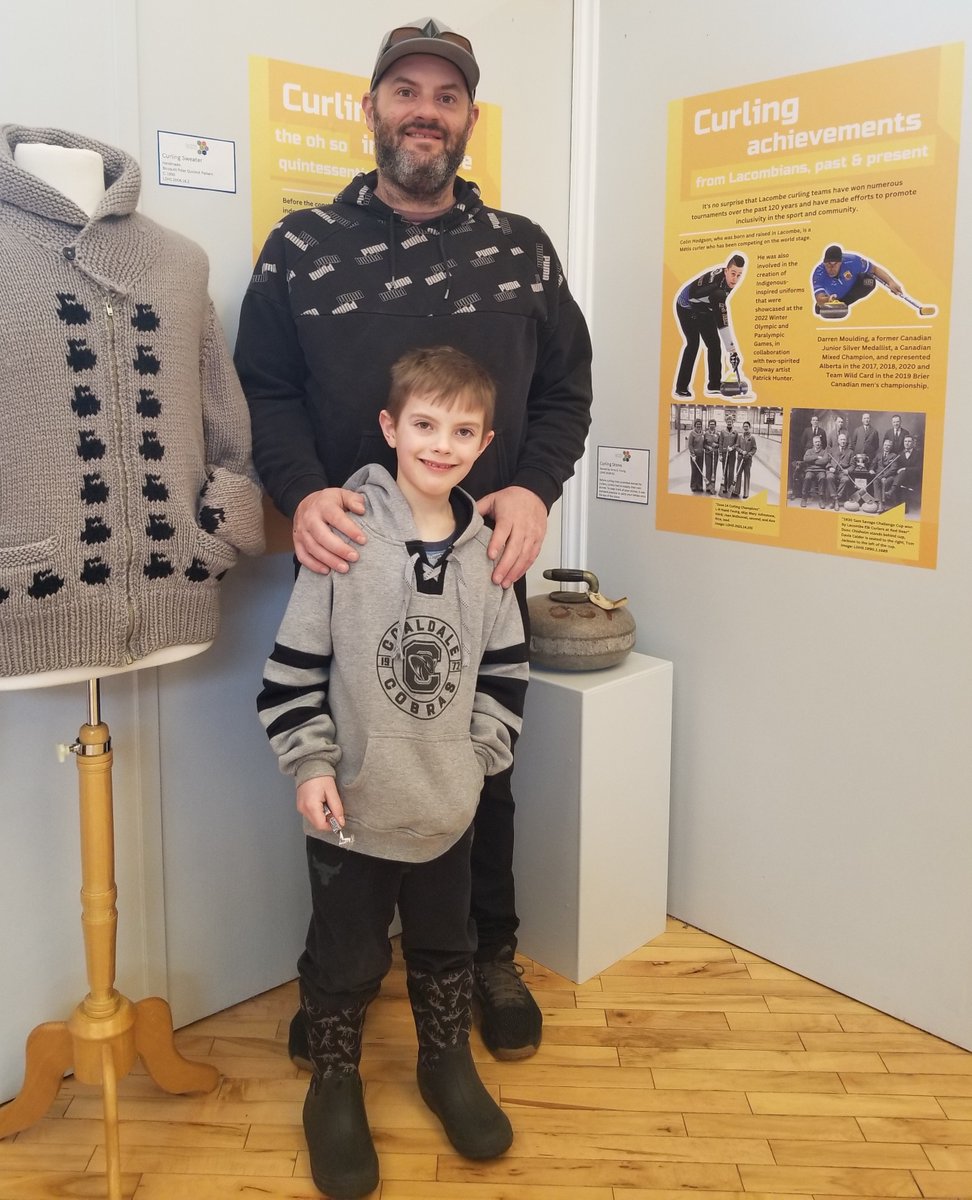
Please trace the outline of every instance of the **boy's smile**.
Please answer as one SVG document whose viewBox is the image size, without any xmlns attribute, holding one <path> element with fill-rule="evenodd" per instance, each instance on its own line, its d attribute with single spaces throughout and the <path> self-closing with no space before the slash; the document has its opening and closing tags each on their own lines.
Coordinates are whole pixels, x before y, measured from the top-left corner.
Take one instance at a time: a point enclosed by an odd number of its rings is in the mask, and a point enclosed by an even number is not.
<svg viewBox="0 0 972 1200">
<path fill-rule="evenodd" d="M 463 406 L 461 399 L 450 408 L 428 397 L 414 395 L 409 397 L 396 421 L 384 410 L 379 419 L 386 439 L 396 450 L 398 462 L 396 481 L 410 503 L 423 500 L 446 498 L 453 487 L 460 484 L 493 437 L 492 431 L 484 434 L 482 413 L 477 407 Z"/>
</svg>

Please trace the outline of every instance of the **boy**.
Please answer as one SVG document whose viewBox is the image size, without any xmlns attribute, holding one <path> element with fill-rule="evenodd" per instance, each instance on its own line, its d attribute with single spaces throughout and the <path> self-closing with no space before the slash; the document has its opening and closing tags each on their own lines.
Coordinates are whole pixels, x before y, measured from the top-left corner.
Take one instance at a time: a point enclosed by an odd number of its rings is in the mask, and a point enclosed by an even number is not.
<svg viewBox="0 0 972 1200">
<path fill-rule="evenodd" d="M 303 1115 L 314 1181 L 329 1197 L 365 1196 L 378 1185 L 378 1165 L 364 1108 L 358 1065 L 365 1012 L 391 962 L 387 931 L 398 903 L 408 986 L 419 1042 L 417 1076 L 420 1092 L 460 1154 L 483 1159 L 503 1153 L 513 1141 L 509 1121 L 480 1082 L 469 1049 L 474 931 L 469 915 L 471 825 L 484 777 L 507 769 L 520 725 L 528 671 L 523 628 L 514 592 L 492 584 L 487 532 L 471 498 L 457 487 L 491 441 L 495 386 L 484 368 L 453 347 L 439 347 L 406 353 L 392 368 L 388 405 L 379 418 L 382 434 L 398 455 L 396 480 L 374 463 L 361 469 L 345 485 L 365 497 L 369 551 L 348 574 L 300 572 L 267 669 L 257 708 L 282 768 L 297 782 L 297 807 L 304 818 L 313 907 L 306 948 L 297 965 L 313 1073 Z"/>
</svg>

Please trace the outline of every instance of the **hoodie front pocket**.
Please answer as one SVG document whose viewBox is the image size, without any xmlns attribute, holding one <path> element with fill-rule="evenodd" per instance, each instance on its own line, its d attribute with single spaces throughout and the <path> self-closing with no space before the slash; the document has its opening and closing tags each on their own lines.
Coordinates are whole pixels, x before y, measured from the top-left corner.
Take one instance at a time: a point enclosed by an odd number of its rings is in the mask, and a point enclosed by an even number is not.
<svg viewBox="0 0 972 1200">
<path fill-rule="evenodd" d="M 472 820 L 483 783 L 483 769 L 467 736 L 431 740 L 421 737 L 373 734 L 369 738 L 360 770 L 353 780 L 340 785 L 346 813 L 356 823 L 379 832 L 407 833 L 417 836 L 436 837 L 465 829 Z"/>
</svg>

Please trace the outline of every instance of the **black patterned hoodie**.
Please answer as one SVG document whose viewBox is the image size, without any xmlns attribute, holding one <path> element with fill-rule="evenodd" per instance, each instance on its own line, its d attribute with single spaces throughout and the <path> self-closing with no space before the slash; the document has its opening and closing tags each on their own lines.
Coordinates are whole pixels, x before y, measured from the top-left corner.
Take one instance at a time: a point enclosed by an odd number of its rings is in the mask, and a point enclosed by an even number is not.
<svg viewBox="0 0 972 1200">
<path fill-rule="evenodd" d="M 459 839 L 473 819 L 484 779 L 512 765 L 512 748 L 520 727 L 528 673 L 523 627 L 514 592 L 492 583 L 487 547 L 490 535 L 467 492 L 454 488 L 452 498 L 459 529 L 449 553 L 430 564 L 404 496 L 385 468 L 371 463 L 360 470 L 345 485 L 365 497 L 366 511 L 358 522 L 368 535 L 368 545 L 349 572 L 319 575 L 302 567 L 267 666 L 257 708 L 283 771 L 300 783 L 317 776 L 335 776 L 356 852 L 399 861 L 427 861 L 439 856 Z M 304 825 L 306 833 L 337 843 L 337 836 Z"/>
<path fill-rule="evenodd" d="M 218 629 L 218 581 L 240 552 L 258 553 L 263 543 L 260 498 L 252 466 L 247 409 L 208 295 L 208 260 L 198 245 L 136 213 L 141 178 L 137 162 L 119 149 L 62 130 L 5 125 L 0 127 L 0 399 L 4 433 L 0 449 L 0 677 L 79 667 L 122 666 L 167 646 L 208 642 Z M 67 197 L 14 162 L 14 147 L 26 142 L 95 150 L 104 160 L 106 193 L 91 218 Z"/>
</svg>

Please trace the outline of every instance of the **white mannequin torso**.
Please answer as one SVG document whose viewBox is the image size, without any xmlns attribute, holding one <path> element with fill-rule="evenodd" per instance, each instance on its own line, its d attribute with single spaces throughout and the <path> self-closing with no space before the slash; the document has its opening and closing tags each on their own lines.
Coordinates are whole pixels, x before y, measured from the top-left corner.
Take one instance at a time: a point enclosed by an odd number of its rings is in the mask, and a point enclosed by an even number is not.
<svg viewBox="0 0 972 1200">
<path fill-rule="evenodd" d="M 93 215 L 105 192 L 103 157 L 94 150 L 56 146 L 40 143 L 19 143 L 14 148 L 14 162 L 20 167 L 48 183 L 77 204 L 89 217 Z"/>
<path fill-rule="evenodd" d="M 14 159 L 19 167 L 39 177 L 73 201 L 90 217 L 96 210 L 105 192 L 103 158 L 97 151 L 56 146 L 40 143 L 20 143 L 14 147 Z M 54 671 L 0 678 L 0 691 L 29 689 L 76 683 L 159 666 L 193 656 L 207 650 L 212 642 L 166 647 L 129 664 L 115 667 L 77 667 Z"/>
</svg>

